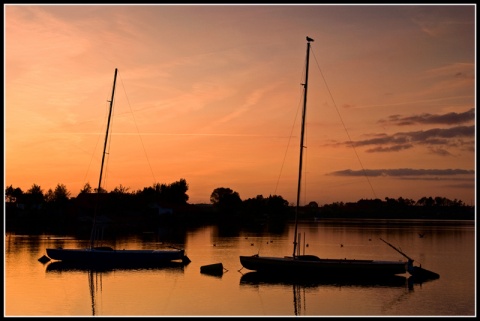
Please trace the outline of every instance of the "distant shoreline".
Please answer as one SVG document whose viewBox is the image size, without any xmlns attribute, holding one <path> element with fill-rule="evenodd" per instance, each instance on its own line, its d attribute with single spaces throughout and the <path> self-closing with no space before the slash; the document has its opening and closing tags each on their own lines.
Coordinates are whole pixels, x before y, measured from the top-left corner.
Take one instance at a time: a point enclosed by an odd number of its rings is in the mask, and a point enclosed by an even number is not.
<svg viewBox="0 0 480 321">
<path fill-rule="evenodd" d="M 173 207 L 168 211 L 130 211 L 122 212 L 115 209 L 104 209 L 101 215 L 97 215 L 97 224 L 103 225 L 112 235 L 119 234 L 139 233 L 166 228 L 175 233 L 181 234 L 187 228 L 209 225 L 214 225 L 231 229 L 242 230 L 259 231 L 266 226 L 284 228 L 295 220 L 295 206 L 289 206 L 281 209 L 284 213 L 270 212 L 257 212 L 243 208 L 237 211 L 223 211 L 211 204 L 190 205 Z M 360 202 L 333 206 L 327 205 L 321 207 L 309 206 L 300 207 L 297 214 L 299 222 L 315 222 L 353 224 L 357 222 L 377 224 L 402 224 L 413 221 L 432 222 L 438 222 L 442 221 L 450 225 L 455 222 L 475 222 L 475 206 L 412 206 L 388 208 L 384 203 L 379 203 L 380 206 L 366 206 Z M 67 211 L 55 211 L 44 209 L 20 209 L 13 206 L 7 206 L 5 214 L 5 231 L 9 232 L 32 235 L 45 233 L 50 234 L 76 235 L 88 238 L 93 222 L 93 214 L 73 206 Z"/>
</svg>

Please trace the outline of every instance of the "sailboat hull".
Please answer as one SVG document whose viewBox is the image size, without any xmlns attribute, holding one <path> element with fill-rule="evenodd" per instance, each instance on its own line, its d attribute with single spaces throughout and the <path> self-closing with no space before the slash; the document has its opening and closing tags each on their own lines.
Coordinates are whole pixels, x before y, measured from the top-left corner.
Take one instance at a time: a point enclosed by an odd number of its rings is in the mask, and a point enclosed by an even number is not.
<svg viewBox="0 0 480 321">
<path fill-rule="evenodd" d="M 182 260 L 186 257 L 183 249 L 148 250 L 116 250 L 109 248 L 78 249 L 48 248 L 46 250 L 48 258 L 55 260 L 72 263 L 82 263 L 111 264 L 159 264 L 171 261 Z"/>
<path fill-rule="evenodd" d="M 404 261 L 355 260 L 349 259 L 321 259 L 315 256 L 281 257 L 261 257 L 257 255 L 251 256 L 240 256 L 240 261 L 243 267 L 247 269 L 263 273 L 268 273 L 287 276 L 296 275 L 308 277 L 313 276 L 330 277 L 374 276 L 383 276 L 388 275 L 403 274 L 407 272 L 408 263 Z"/>
<path fill-rule="evenodd" d="M 305 288 L 321 286 L 347 286 L 370 287 L 374 287 L 378 286 L 385 287 L 402 287 L 409 286 L 413 282 L 412 278 L 404 275 L 391 275 L 375 276 L 349 277 L 327 276 L 324 277 L 320 276 L 314 278 L 310 276 L 288 276 L 257 272 L 247 272 L 241 276 L 240 285 L 254 285 L 256 286 L 264 284 L 269 285 L 293 285 L 305 287 Z"/>
<path fill-rule="evenodd" d="M 93 217 L 93 223 L 91 237 L 91 247 L 86 249 L 46 248 L 47 256 L 51 259 L 71 264 L 85 265 L 85 264 L 117 266 L 122 265 L 155 265 L 167 262 L 179 260 L 183 262 L 189 263 L 189 259 L 186 257 L 183 249 L 146 250 L 115 250 L 109 247 L 94 247 L 97 233 L 96 210 Z M 100 195 L 104 164 L 110 128 L 110 124 L 112 113 L 117 73 L 117 68 L 115 71 L 113 85 L 107 124 L 104 146 L 100 171 L 99 182 L 97 190 L 97 196 Z"/>
<path fill-rule="evenodd" d="M 305 82 L 303 83 L 304 93 L 301 132 L 299 145 L 300 149 L 297 191 L 297 198 L 295 216 L 294 244 L 292 257 L 260 257 L 259 255 L 247 256 L 240 256 L 241 263 L 244 268 L 264 274 L 270 274 L 287 278 L 294 277 L 342 277 L 349 278 L 362 276 L 375 277 L 381 277 L 409 273 L 413 275 L 416 274 L 419 278 L 425 276 L 431 278 L 438 277 L 436 273 L 426 270 L 417 268 L 413 269 L 413 260 L 387 242 L 385 242 L 409 260 L 407 261 L 391 261 L 369 260 L 341 259 L 324 259 L 311 255 L 294 255 L 297 253 L 298 219 L 302 174 L 303 151 L 305 147 L 304 140 L 307 99 L 308 79 L 310 42 L 314 41 L 311 37 L 306 37 L 307 41 L 306 63 Z"/>
</svg>

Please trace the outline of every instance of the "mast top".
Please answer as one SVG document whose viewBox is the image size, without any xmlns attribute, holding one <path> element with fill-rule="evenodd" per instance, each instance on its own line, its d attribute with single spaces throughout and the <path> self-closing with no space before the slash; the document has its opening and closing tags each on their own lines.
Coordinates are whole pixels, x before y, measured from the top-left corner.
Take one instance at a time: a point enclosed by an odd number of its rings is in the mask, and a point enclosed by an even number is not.
<svg viewBox="0 0 480 321">
<path fill-rule="evenodd" d="M 312 42 L 315 40 L 307 36 L 306 39 L 308 42 Z"/>
</svg>

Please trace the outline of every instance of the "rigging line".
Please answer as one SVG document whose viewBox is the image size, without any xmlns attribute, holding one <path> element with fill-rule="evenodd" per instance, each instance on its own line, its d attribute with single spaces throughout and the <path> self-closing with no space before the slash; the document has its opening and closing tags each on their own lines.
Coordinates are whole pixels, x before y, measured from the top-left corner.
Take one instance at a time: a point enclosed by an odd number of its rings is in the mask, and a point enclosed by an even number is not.
<svg viewBox="0 0 480 321">
<path fill-rule="evenodd" d="M 300 97 L 299 102 L 297 107 L 297 111 L 295 115 L 288 141 L 287 146 L 282 163 L 279 175 L 277 181 L 274 193 L 274 195 L 276 195 L 279 183 L 280 178 L 282 173 L 286 158 L 290 143 L 291 140 L 293 135 L 293 131 L 295 126 L 296 120 L 302 105 L 304 95 L 305 87 L 304 85 L 301 86 L 302 90 L 300 92 Z M 300 83 L 303 84 L 303 81 L 306 70 L 304 66 L 302 73 Z M 303 65 L 305 66 L 305 62 Z"/>
<path fill-rule="evenodd" d="M 103 186 L 106 186 L 104 187 L 99 186 L 103 191 L 107 192 L 108 179 L 109 177 L 108 173 L 109 173 L 108 169 L 109 165 L 110 153 L 112 138 L 113 134 L 112 136 L 111 134 L 113 131 L 115 115 L 115 111 L 116 99 L 114 99 L 112 105 L 112 116 L 110 120 L 107 149 L 105 152 L 106 158 L 106 160 L 103 172 L 103 177 L 100 178 Z M 108 116 L 108 112 L 107 110 L 107 114 Z M 107 102 L 110 103 L 110 101 Z"/>
<path fill-rule="evenodd" d="M 303 183 L 304 187 L 303 190 L 304 204 L 307 204 L 307 176 L 308 154 L 308 148 L 307 150 L 308 142 L 308 130 L 307 125 L 305 125 L 304 136 L 304 144 L 303 148 L 305 149 L 304 153 L 305 153 L 303 168 Z M 305 117 L 306 119 L 306 114 Z"/>
<path fill-rule="evenodd" d="M 304 149 L 304 159 L 302 167 L 303 167 L 303 176 L 302 174 L 303 180 L 303 191 L 304 205 L 307 204 L 307 176 L 308 154 L 308 147 L 307 149 L 308 143 L 308 132 L 307 109 L 305 109 L 305 113 L 304 118 L 305 116 L 304 137 L 304 146 L 301 147 Z M 306 90 L 304 85 L 304 90 Z"/>
<path fill-rule="evenodd" d="M 349 140 L 349 142 L 354 152 L 361 167 L 365 177 L 370 187 L 375 198 L 377 198 L 376 194 L 366 172 L 366 171 L 355 148 L 354 144 L 347 129 L 339 111 L 336 104 L 332 94 L 329 88 L 325 78 L 320 67 L 313 50 L 312 51 L 313 55 L 316 63 L 328 92 L 332 101 L 336 111 L 339 116 L 340 120 Z"/>
<path fill-rule="evenodd" d="M 95 155 L 95 152 L 100 141 L 103 137 L 100 135 L 98 135 L 97 141 L 95 145 L 91 156 L 90 161 L 87 168 L 83 181 L 84 182 L 87 180 L 88 175 L 93 159 Z M 106 115 L 105 116 L 104 121 L 105 123 L 108 116 L 108 111 Z M 84 186 L 85 188 L 86 183 L 84 183 L 84 185 L 82 188 L 83 191 Z M 102 129 L 104 125 L 103 125 L 104 123 L 102 121 Z M 101 132 L 101 130 L 98 130 L 98 132 Z M 90 185 L 88 181 L 87 183 Z"/>
<path fill-rule="evenodd" d="M 92 153 L 88 167 L 83 180 L 85 182 L 87 179 L 88 173 L 90 169 L 93 159 L 95 155 L 95 152 L 100 141 L 103 137 L 104 133 L 101 132 L 101 130 L 99 130 L 100 135 L 98 135 L 98 138 Z M 103 118 L 102 125 L 100 125 L 103 129 L 104 124 L 107 121 L 108 117 L 109 102 L 108 99 L 109 99 L 108 97 L 106 101 L 107 107 L 107 112 L 105 113 L 105 117 Z M 91 187 L 95 190 L 96 188 L 93 186 Z M 87 183 L 90 185 L 88 181 Z M 85 183 L 84 186 L 85 188 Z M 82 189 L 83 191 L 83 186 Z"/>
<path fill-rule="evenodd" d="M 107 191 L 106 186 L 107 188 L 107 180 L 109 177 L 108 173 L 109 173 L 108 169 L 109 165 L 110 153 L 112 137 L 113 135 L 110 134 L 108 138 L 108 142 L 107 149 L 105 152 L 106 156 L 106 162 L 105 164 L 103 177 L 101 178 L 103 183 L 104 188 L 100 187 L 106 192 Z M 109 133 L 113 132 L 113 123 L 114 125 L 113 119 L 115 119 L 115 108 L 116 100 L 114 100 L 112 106 L 112 116 L 110 122 L 110 126 Z"/>
<path fill-rule="evenodd" d="M 280 179 L 285 163 L 286 158 L 291 140 L 292 138 L 293 132 L 298 114 L 301 107 L 301 103 L 303 98 L 300 98 L 297 109 L 291 129 L 291 130 L 288 141 L 287 146 L 282 163 L 276 185 L 274 193 L 275 196 L 276 194 Z M 301 97 L 303 97 L 303 88 Z"/>
<path fill-rule="evenodd" d="M 120 75 L 120 80 L 122 84 L 122 87 L 124 91 L 130 111 L 134 120 L 134 122 L 137 132 L 139 138 L 142 145 L 143 151 L 144 153 L 151 172 L 154 182 L 157 182 L 150 162 L 148 157 L 144 143 L 141 135 L 140 134 L 138 126 L 129 100 L 125 88 L 122 77 Z"/>
</svg>

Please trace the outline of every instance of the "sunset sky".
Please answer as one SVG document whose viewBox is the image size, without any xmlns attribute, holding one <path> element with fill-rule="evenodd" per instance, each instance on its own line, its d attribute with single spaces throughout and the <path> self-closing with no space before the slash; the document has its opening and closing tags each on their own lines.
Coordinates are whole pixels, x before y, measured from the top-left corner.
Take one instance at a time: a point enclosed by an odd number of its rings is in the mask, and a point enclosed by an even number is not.
<svg viewBox="0 0 480 321">
<path fill-rule="evenodd" d="M 232 188 L 244 200 L 258 196 L 280 195 L 292 204 L 296 203 L 301 113 L 307 41 L 306 35 L 314 39 L 311 47 L 302 193 L 301 203 L 355 202 L 362 199 L 442 197 L 461 200 L 469 205 L 475 203 L 476 5 L 180 5 L 4 5 L 5 22 L 4 127 L 5 186 L 20 187 L 25 193 L 35 183 L 46 192 L 62 183 L 75 197 L 86 183 L 97 187 L 114 72 L 118 68 L 110 141 L 103 188 L 109 191 L 121 185 L 133 192 L 156 183 L 170 184 L 184 178 L 188 184 L 189 204 L 208 203 L 213 190 L 219 187 Z"/>
</svg>

